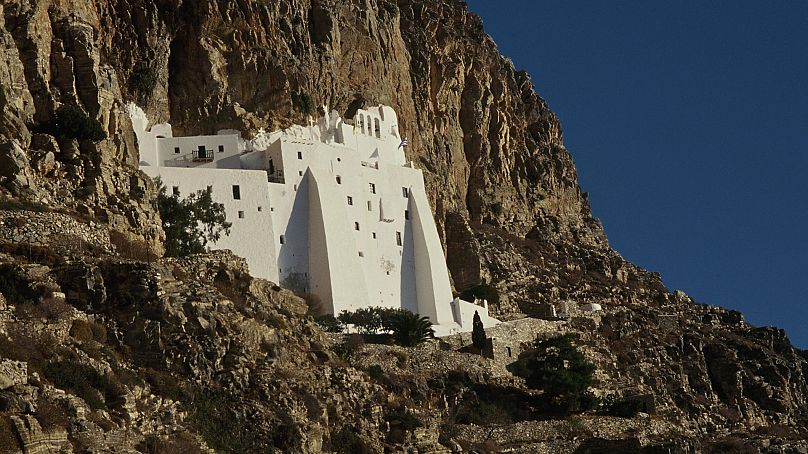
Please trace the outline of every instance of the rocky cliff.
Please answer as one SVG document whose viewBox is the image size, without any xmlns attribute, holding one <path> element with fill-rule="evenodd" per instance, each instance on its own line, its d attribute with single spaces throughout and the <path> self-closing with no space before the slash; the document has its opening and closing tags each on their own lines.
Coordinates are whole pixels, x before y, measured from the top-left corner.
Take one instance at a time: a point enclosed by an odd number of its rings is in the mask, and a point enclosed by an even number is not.
<svg viewBox="0 0 808 454">
<path fill-rule="evenodd" d="M 799 450 L 806 416 L 808 362 L 779 330 L 750 328 L 739 314 L 700 304 L 665 288 L 659 276 L 636 267 L 611 250 L 578 185 L 574 164 L 563 144 L 560 122 L 535 91 L 529 76 L 500 55 L 478 19 L 460 0 L 3 0 L 0 28 L 0 207 L 2 214 L 3 359 L 0 375 L 3 447 L 46 450 L 69 442 L 74 449 L 175 451 L 192 447 L 223 449 L 246 431 L 254 435 L 243 450 L 278 448 L 310 452 L 346 446 L 371 451 L 409 447 L 437 451 L 507 446 L 527 452 L 608 449 L 632 452 L 691 452 L 730 449 Z M 178 133 L 210 133 L 225 127 L 250 132 L 302 122 L 324 104 L 351 118 L 357 108 L 382 103 L 394 106 L 410 143 L 407 156 L 423 169 L 457 291 L 483 287 L 499 295 L 491 310 L 502 318 L 546 317 L 549 303 L 570 312 L 566 320 L 543 324 L 543 333 L 579 332 L 585 352 L 599 366 L 595 390 L 653 396 L 656 416 L 623 424 L 596 416 L 564 425 L 528 409 L 532 397 L 516 379 L 492 375 L 490 364 L 458 353 L 412 352 L 415 358 L 432 358 L 442 367 L 425 367 L 404 350 L 375 351 L 375 360 L 396 370 L 383 379 L 370 379 L 361 363 L 346 363 L 345 345 L 327 340 L 292 296 L 248 277 L 234 259 L 216 255 L 184 262 L 160 259 L 162 237 L 153 183 L 139 171 L 135 138 L 123 105 L 135 101 L 156 121 L 171 121 Z M 97 120 L 106 138 L 64 133 L 63 106 L 73 107 L 71 119 L 85 125 Z M 204 423 L 216 406 L 233 410 L 213 427 Z M 458 418 L 464 408 L 498 416 L 489 420 Z M 586 303 L 602 304 L 605 313 L 594 316 L 575 312 Z"/>
</svg>

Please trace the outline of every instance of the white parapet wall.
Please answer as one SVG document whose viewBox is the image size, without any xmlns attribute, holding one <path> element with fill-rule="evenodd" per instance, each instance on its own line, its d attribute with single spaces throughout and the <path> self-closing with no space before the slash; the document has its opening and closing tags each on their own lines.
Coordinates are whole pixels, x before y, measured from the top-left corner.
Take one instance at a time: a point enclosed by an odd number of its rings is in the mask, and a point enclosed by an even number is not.
<svg viewBox="0 0 808 454">
<path fill-rule="evenodd" d="M 445 256 L 424 187 L 423 173 L 405 159 L 404 144 L 394 109 L 384 106 L 357 112 L 351 124 L 344 122 L 334 110 L 308 126 L 297 126 L 271 133 L 259 132 L 252 140 L 245 140 L 231 130 L 212 136 L 173 137 L 170 125 L 157 125 L 150 128 L 140 108 L 129 106 L 141 151 L 141 168 L 152 177 L 161 177 L 170 192 L 176 190 L 182 195 L 212 186 L 214 200 L 225 205 L 228 221 L 233 223 L 231 234 L 217 242 L 214 248 L 227 248 L 246 259 L 253 274 L 279 283 L 283 286 L 319 298 L 324 309 L 332 313 L 374 306 L 408 309 L 430 318 L 438 336 L 471 330 L 474 311 L 478 312 L 486 327 L 499 322 L 488 315 L 487 305 L 467 302 L 453 297 Z"/>
</svg>

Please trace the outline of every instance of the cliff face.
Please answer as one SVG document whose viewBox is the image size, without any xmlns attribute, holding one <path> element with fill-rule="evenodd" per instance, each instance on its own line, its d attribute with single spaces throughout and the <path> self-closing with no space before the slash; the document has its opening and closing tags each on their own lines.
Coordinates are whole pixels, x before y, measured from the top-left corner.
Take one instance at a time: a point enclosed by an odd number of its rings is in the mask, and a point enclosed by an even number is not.
<svg viewBox="0 0 808 454">
<path fill-rule="evenodd" d="M 513 411 L 508 395 L 531 400 L 521 385 L 488 377 L 484 364 L 458 365 L 432 351 L 442 364 L 427 370 L 393 352 L 378 361 L 397 364 L 398 372 L 373 382 L 339 358 L 295 302 L 265 288 L 241 288 L 252 282 L 231 265 L 215 263 L 199 277 L 195 263 L 118 263 L 119 258 L 97 258 L 114 250 L 131 258 L 134 250 L 160 254 L 162 237 L 152 182 L 137 170 L 137 145 L 123 105 L 133 100 L 155 121 L 170 121 L 178 134 L 207 134 L 226 127 L 251 132 L 303 122 L 323 103 L 351 118 L 357 108 L 383 103 L 394 106 L 410 143 L 407 156 L 423 169 L 456 290 L 488 284 L 500 294 L 490 310 L 504 319 L 543 314 L 549 304 L 572 307 L 594 302 L 606 308 L 604 316 L 572 316 L 546 332 L 575 331 L 598 368 L 596 390 L 655 395 L 665 427 L 654 425 L 657 420 L 635 421 L 615 432 L 588 431 L 590 439 L 627 438 L 632 447 L 677 437 L 688 440 L 673 447 L 690 453 L 733 431 L 775 428 L 756 437 L 786 437 L 805 420 L 808 361 L 779 331 L 749 328 L 739 316 L 668 292 L 659 276 L 636 267 L 611 250 L 578 185 L 574 164 L 563 144 L 559 121 L 536 93 L 528 77 L 500 55 L 477 17 L 459 0 L 5 0 L 0 7 L 0 207 L 13 229 L 0 234 L 5 289 L 29 286 L 64 294 L 74 309 L 42 314 L 8 295 L 0 301 L 0 326 L 20 326 L 3 346 L 12 353 L 35 340 L 49 349 L 29 349 L 15 356 L 2 387 L 0 410 L 20 419 L 15 433 L 43 437 L 26 422 L 37 402 L 61 402 L 83 429 L 68 434 L 75 446 L 116 446 L 122 433 L 153 426 L 173 444 L 191 443 L 174 436 L 189 426 L 194 440 L 219 438 L 199 421 L 188 420 L 172 401 L 190 398 L 199 386 L 215 392 L 226 390 L 249 407 L 235 416 L 270 445 L 314 452 L 363 426 L 366 446 L 420 446 L 470 449 L 493 440 L 514 446 L 528 423 L 540 425 L 523 439 L 556 452 L 587 452 L 579 441 L 558 443 L 557 432 L 517 412 L 489 424 L 517 424 L 495 436 L 494 429 L 457 425 L 457 415 L 471 400 L 476 413 Z M 13 372 L 22 363 L 41 368 L 65 358 L 124 381 L 109 397 L 113 413 L 84 413 L 86 405 L 53 390 L 51 378 Z M 60 136 L 50 125 L 58 106 L 73 106 L 100 123 L 108 138 L 97 141 Z M 111 335 L 94 343 L 67 329 L 78 320 L 104 325 Z M 421 414 L 425 427 L 416 431 L 400 428 L 407 412 Z M 174 286 L 161 295 L 150 290 L 159 273 Z M 181 394 L 161 382 L 162 373 L 181 376 Z M 49 247 L 65 257 L 48 257 L 46 250 L 19 247 L 29 242 Z M 37 414 L 43 427 L 68 427 L 66 423 Z M 13 202 L 17 207 L 61 213 L 33 214 L 7 211 Z M 272 396 L 257 392 L 250 381 L 278 391 Z M 250 293 L 235 311 L 231 306 L 237 292 Z M 311 388 L 318 380 L 333 385 L 333 393 Z M 56 218 L 45 236 L 36 226 Z M 66 441 L 64 433 L 55 429 L 54 446 Z M 502 392 L 503 400 L 485 401 L 485 396 Z M 340 415 L 345 412 L 367 415 L 355 420 Z M 109 235 L 81 236 L 107 228 Z"/>
<path fill-rule="evenodd" d="M 383 1 L 150 1 L 146 0 L 8 2 L 4 8 L 6 48 L 4 67 L 4 135 L 19 139 L 23 149 L 31 147 L 27 124 L 47 121 L 57 103 L 77 104 L 102 121 L 111 137 L 100 144 L 79 144 L 86 157 L 81 173 L 72 167 L 67 177 L 84 189 L 95 184 L 99 206 L 115 205 L 107 195 L 129 189 L 127 181 L 111 181 L 117 170 L 137 164 L 133 140 L 121 107 L 126 100 L 138 101 L 156 121 L 170 121 L 180 133 L 208 133 L 227 127 L 253 132 L 259 127 L 275 128 L 305 119 L 308 108 L 290 95 L 335 107 L 349 119 L 356 108 L 384 102 L 395 107 L 410 142 L 409 157 L 425 170 L 428 186 L 441 226 L 446 217 L 455 212 L 472 221 L 494 223 L 522 236 L 537 225 L 543 234 L 585 238 L 592 243 L 604 242 L 600 226 L 591 217 L 586 200 L 578 188 L 574 165 L 563 145 L 559 121 L 533 89 L 529 77 L 500 55 L 476 16 L 468 12 L 462 2 Z"/>
</svg>

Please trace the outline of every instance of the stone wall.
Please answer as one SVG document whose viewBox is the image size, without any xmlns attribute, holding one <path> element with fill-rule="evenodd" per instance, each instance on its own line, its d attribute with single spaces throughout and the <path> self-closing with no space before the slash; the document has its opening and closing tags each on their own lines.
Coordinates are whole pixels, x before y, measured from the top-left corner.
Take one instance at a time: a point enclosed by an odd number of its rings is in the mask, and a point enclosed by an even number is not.
<svg viewBox="0 0 808 454">
<path fill-rule="evenodd" d="M 56 248 L 60 250 L 88 251 L 92 249 L 105 253 L 112 253 L 115 249 L 110 242 L 109 233 L 105 225 L 92 222 L 84 222 L 66 214 L 55 212 L 14 211 L 0 210 L 0 243 L 27 244 Z"/>
</svg>

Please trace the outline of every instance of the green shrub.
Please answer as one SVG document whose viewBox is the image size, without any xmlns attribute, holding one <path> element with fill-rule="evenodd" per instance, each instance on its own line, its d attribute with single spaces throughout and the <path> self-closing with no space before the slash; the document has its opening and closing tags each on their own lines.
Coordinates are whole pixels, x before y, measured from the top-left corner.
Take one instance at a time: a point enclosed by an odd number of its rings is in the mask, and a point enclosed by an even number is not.
<svg viewBox="0 0 808 454">
<path fill-rule="evenodd" d="M 534 348 L 518 364 L 519 374 L 525 378 L 527 386 L 533 389 L 542 390 L 547 399 L 560 410 L 566 412 L 579 411 L 591 408 L 597 403 L 588 391 L 595 368 L 573 344 L 571 335 L 567 334 L 545 340 L 537 339 L 534 344 Z"/>
<path fill-rule="evenodd" d="M 314 111 L 312 98 L 308 94 L 304 93 L 299 93 L 296 91 L 292 91 L 291 96 L 292 104 L 296 109 L 304 114 L 310 114 Z"/>
<path fill-rule="evenodd" d="M 69 331 L 70 336 L 82 342 L 94 341 L 100 343 L 104 343 L 106 340 L 106 329 L 104 326 L 92 321 L 87 321 L 80 319 L 73 320 L 73 322 Z"/>
<path fill-rule="evenodd" d="M 314 318 L 315 322 L 325 331 L 335 333 L 339 333 L 343 331 L 344 327 L 340 321 L 331 314 L 324 314 Z"/>
<path fill-rule="evenodd" d="M 61 360 L 48 363 L 44 370 L 45 377 L 57 387 L 65 390 L 83 399 L 92 409 L 107 409 L 107 402 L 118 400 L 122 394 L 122 390 L 118 384 L 98 372 L 93 368 L 71 360 Z"/>
<path fill-rule="evenodd" d="M 382 18 L 385 20 L 389 20 L 399 15 L 399 8 L 395 0 L 390 0 L 382 2 L 380 10 L 382 14 Z"/>
<path fill-rule="evenodd" d="M 84 111 L 79 108 L 67 105 L 63 105 L 56 110 L 52 119 L 44 124 L 32 128 L 34 132 L 46 133 L 60 138 L 99 141 L 106 139 L 107 135 L 101 124 L 97 119 L 89 117 Z"/>
<path fill-rule="evenodd" d="M 365 344 L 363 336 L 358 334 L 351 334 L 346 337 L 344 341 L 333 348 L 334 352 L 342 359 L 347 360 Z"/>
<path fill-rule="evenodd" d="M 151 387 L 154 393 L 176 401 L 184 401 L 188 397 L 182 386 L 181 382 L 172 374 L 152 369 L 145 369 L 145 377 L 146 381 Z"/>
<path fill-rule="evenodd" d="M 147 67 L 145 68 L 141 68 L 133 72 L 129 79 L 130 87 L 132 90 L 148 95 L 156 87 L 157 78 L 153 69 Z"/>
<path fill-rule="evenodd" d="M 192 398 L 186 401 L 186 407 L 189 413 L 188 422 L 193 429 L 198 432 L 213 449 L 223 452 L 241 453 L 252 452 L 269 452 L 273 450 L 271 440 L 262 436 L 237 416 L 238 412 L 244 405 L 236 396 L 224 390 L 210 389 L 199 389 L 192 393 Z"/>
<path fill-rule="evenodd" d="M 367 371 L 370 377 L 376 381 L 380 381 L 385 378 L 385 374 L 383 368 L 377 364 L 369 366 Z"/>
</svg>

